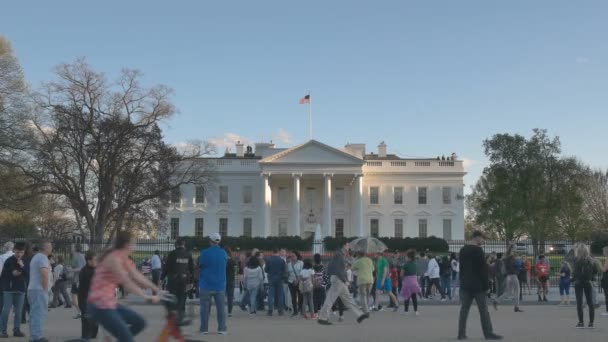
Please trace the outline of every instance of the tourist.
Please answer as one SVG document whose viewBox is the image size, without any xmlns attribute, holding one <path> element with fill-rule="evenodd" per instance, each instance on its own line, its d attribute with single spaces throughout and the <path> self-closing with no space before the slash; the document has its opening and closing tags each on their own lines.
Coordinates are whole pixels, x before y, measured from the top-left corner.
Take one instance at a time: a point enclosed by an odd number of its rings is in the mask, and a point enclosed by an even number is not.
<svg viewBox="0 0 608 342">
<path fill-rule="evenodd" d="M 497 310 L 497 303 L 507 298 L 515 301 L 514 311 L 519 313 L 524 311 L 519 308 L 520 296 L 520 288 L 518 276 L 518 272 L 516 258 L 514 254 L 514 244 L 512 244 L 507 248 L 506 257 L 503 259 L 501 258 L 503 264 L 505 268 L 506 277 L 505 280 L 505 289 L 501 296 L 493 301 L 494 308 Z"/>
<path fill-rule="evenodd" d="M 315 308 L 315 314 L 317 314 L 321 308 L 325 300 L 326 292 L 326 287 L 329 283 L 326 279 L 326 274 L 325 269 L 321 261 L 321 255 L 317 252 L 313 257 L 314 262 L 313 269 L 315 272 L 313 284 L 313 300 Z"/>
<path fill-rule="evenodd" d="M 160 252 L 159 250 L 155 250 L 154 254 L 151 258 L 150 260 L 152 276 L 152 282 L 157 286 L 161 285 L 160 284 L 161 275 L 162 271 L 162 262 L 160 256 Z"/>
<path fill-rule="evenodd" d="M 471 243 L 466 245 L 460 250 L 460 298 L 461 304 L 458 329 L 458 340 L 467 340 L 466 331 L 467 318 L 474 299 L 479 311 L 483 333 L 487 340 L 502 340 L 501 336 L 494 334 L 490 316 L 488 312 L 486 294 L 489 288 L 488 269 L 483 250 L 480 246 L 483 244 L 484 240 L 483 234 L 479 231 L 473 231 Z"/>
<path fill-rule="evenodd" d="M 428 265 L 429 261 L 427 257 L 424 252 L 421 252 L 420 255 L 419 259 L 417 261 L 417 269 L 422 296 L 424 298 L 426 298 L 426 287 L 428 283 L 428 277 L 426 276 L 426 272 L 428 268 Z"/>
<path fill-rule="evenodd" d="M 456 296 L 456 290 L 458 282 L 459 276 L 458 277 L 459 271 L 459 265 L 458 258 L 456 254 L 457 253 L 451 253 L 450 258 L 450 264 L 452 272 L 451 282 L 452 286 L 452 295 Z"/>
<path fill-rule="evenodd" d="M 199 285 L 200 307 L 200 318 L 201 322 L 200 331 L 203 335 L 208 335 L 208 328 L 211 300 L 214 300 L 217 312 L 218 334 L 223 335 L 227 334 L 225 306 L 226 274 L 226 266 L 228 257 L 225 251 L 219 247 L 221 240 L 220 234 L 216 233 L 209 234 L 210 247 L 201 251 L 199 258 Z"/>
<path fill-rule="evenodd" d="M 29 242 L 25 242 L 25 248 L 24 255 L 22 259 L 24 263 L 24 270 L 29 276 L 25 278 L 26 284 L 26 288 L 22 313 L 21 324 L 27 324 L 27 317 L 30 311 L 30 307 L 27 294 L 27 290 L 29 283 L 30 263 L 32 259 L 34 254 L 32 246 Z"/>
<path fill-rule="evenodd" d="M 127 231 L 121 231 L 116 234 L 113 248 L 107 251 L 100 257 L 91 282 L 91 286 L 88 298 L 88 305 L 87 309 L 92 318 L 120 342 L 134 342 L 134 336 L 138 335 L 145 327 L 146 323 L 143 317 L 126 306 L 117 303 L 115 289 L 120 285 L 127 291 L 157 304 L 160 300 L 160 289 L 138 271 L 133 261 L 129 257 L 135 246 L 132 234 Z M 142 288 L 151 288 L 156 295 L 147 295 Z"/>
<path fill-rule="evenodd" d="M 28 299 L 30 306 L 30 320 L 29 324 L 30 330 L 30 340 L 36 342 L 47 342 L 48 340 L 43 337 L 44 326 L 48 311 L 49 291 L 52 284 L 52 272 L 48 257 L 52 251 L 52 244 L 49 242 L 43 242 L 38 253 L 32 257 L 30 264 L 28 291 Z"/>
<path fill-rule="evenodd" d="M 426 297 L 429 298 L 431 295 L 431 291 L 434 286 L 441 297 L 441 301 L 446 301 L 445 295 L 442 290 L 440 282 L 440 270 L 439 265 L 435 257 L 429 256 L 428 268 L 426 274 L 429 280 L 429 283 L 427 289 Z"/>
<path fill-rule="evenodd" d="M 185 247 L 185 240 L 181 238 L 178 238 L 175 244 L 175 249 L 168 254 L 165 266 L 164 272 L 163 272 L 167 279 L 167 287 L 169 292 L 174 295 L 176 299 L 177 315 L 178 324 L 182 324 L 185 316 L 185 308 L 188 286 L 192 283 L 194 271 L 194 264 L 192 255 Z"/>
<path fill-rule="evenodd" d="M 593 291 L 591 282 L 593 277 L 594 269 L 594 262 L 590 255 L 588 246 L 580 243 L 575 250 L 575 260 L 573 270 L 573 276 L 577 307 L 578 323 L 575 327 L 580 329 L 585 328 L 583 313 L 583 296 L 584 294 L 589 311 L 589 328 L 594 328 L 594 323 L 595 307 L 592 298 L 592 291 Z"/>
<path fill-rule="evenodd" d="M 545 260 L 545 256 L 541 254 L 539 257 L 535 267 L 536 274 L 538 286 L 538 299 L 540 303 L 542 301 L 546 302 L 548 301 L 546 296 L 548 289 L 548 278 L 550 270 L 550 267 L 547 261 Z"/>
<path fill-rule="evenodd" d="M 506 284 L 506 279 L 507 275 L 506 266 L 503 257 L 503 253 L 496 253 L 495 269 L 496 289 L 496 297 L 498 298 L 502 296 L 505 290 Z"/>
<path fill-rule="evenodd" d="M 376 270 L 377 274 L 376 279 L 376 291 L 380 291 L 380 294 L 387 294 L 390 300 L 394 303 L 398 303 L 398 302 L 395 296 L 392 292 L 392 282 L 390 276 L 389 264 L 387 260 L 383 255 L 379 253 L 377 257 L 376 266 Z M 396 312 L 398 310 L 398 306 L 395 306 L 394 311 Z"/>
<path fill-rule="evenodd" d="M 491 295 L 497 293 L 496 272 L 496 255 L 497 254 L 493 253 L 488 256 L 486 263 L 488 267 L 489 289 L 487 296 L 489 298 L 491 298 Z"/>
<path fill-rule="evenodd" d="M 525 284 L 528 291 L 528 295 L 532 294 L 531 290 L 532 272 L 532 265 L 530 260 L 528 256 L 526 256 L 524 262 L 524 268 L 526 272 L 526 284 Z"/>
<path fill-rule="evenodd" d="M 273 249 L 274 255 L 267 259 L 264 269 L 267 275 L 268 286 L 268 316 L 272 316 L 275 304 L 276 304 L 278 310 L 279 316 L 283 316 L 284 306 L 284 294 L 283 289 L 284 275 L 287 269 L 286 263 L 281 257 L 277 248 Z"/>
<path fill-rule="evenodd" d="M 601 286 L 603 290 L 605 298 L 605 301 L 606 311 L 601 313 L 601 316 L 608 316 L 608 246 L 607 246 L 603 248 L 604 264 L 602 268 L 602 271 Z"/>
<path fill-rule="evenodd" d="M 1 310 L 0 323 L 0 337 L 4 338 L 8 338 L 7 330 L 9 315 L 12 308 L 14 312 L 13 331 L 13 337 L 25 337 L 20 328 L 22 315 L 21 311 L 23 308 L 26 289 L 26 280 L 29 276 L 26 270 L 23 258 L 25 251 L 25 242 L 17 242 L 14 246 L 14 255 L 5 260 L 0 277 L 0 284 L 2 288 L 3 302 L 3 306 Z"/>
<path fill-rule="evenodd" d="M 265 276 L 265 274 L 261 267 L 258 259 L 254 257 L 251 257 L 248 262 L 245 268 L 243 273 L 243 277 L 244 287 L 249 295 L 248 297 L 249 301 L 249 314 L 257 314 L 257 294 L 263 287 Z M 241 303 L 242 308 L 245 304 Z"/>
<path fill-rule="evenodd" d="M 81 312 L 79 303 L 78 298 L 78 289 L 79 283 L 78 274 L 80 271 L 86 264 L 85 256 L 82 252 L 82 248 L 80 245 L 76 245 L 74 252 L 72 256 L 72 266 L 70 272 L 72 276 L 72 284 L 71 288 L 72 302 L 76 312 L 74 319 L 79 319 L 81 316 Z"/>
<path fill-rule="evenodd" d="M 151 264 L 148 258 L 144 258 L 140 266 L 140 270 L 143 275 L 147 278 L 151 280 L 152 280 L 151 273 Z"/>
<path fill-rule="evenodd" d="M 353 271 L 357 272 L 357 285 L 359 293 L 360 303 L 362 307 L 364 313 L 369 313 L 370 307 L 370 294 L 373 282 L 374 265 L 372 260 L 366 256 L 364 252 L 357 252 L 357 258 L 354 262 L 352 266 Z"/>
<path fill-rule="evenodd" d="M 53 270 L 54 287 L 52 287 L 53 297 L 51 308 L 55 308 L 61 306 L 59 297 L 63 297 L 65 304 L 65 308 L 71 308 L 71 299 L 69 295 L 67 290 L 68 276 L 68 271 L 64 264 L 64 259 L 62 255 L 58 255 L 57 258 L 57 262 Z"/>
<path fill-rule="evenodd" d="M 300 312 L 302 308 L 302 304 L 303 298 L 302 294 L 299 289 L 300 278 L 300 274 L 303 268 L 303 264 L 301 256 L 298 252 L 293 252 L 289 258 L 289 262 L 287 265 L 288 279 L 288 283 L 292 306 L 292 317 L 297 316 Z M 303 311 L 301 315 L 304 315 Z"/>
<path fill-rule="evenodd" d="M 10 241 L 8 241 L 3 245 L 2 252 L 3 254 L 0 255 L 0 272 L 1 274 L 2 270 L 4 264 L 6 260 L 14 255 L 14 243 Z M 3 306 L 3 299 L 2 290 L 0 286 L 0 308 L 4 307 Z"/>
<path fill-rule="evenodd" d="M 392 293 L 395 298 L 397 298 L 397 301 L 393 303 L 392 298 L 391 301 L 391 306 L 392 306 L 397 309 L 394 311 L 397 311 L 399 306 L 398 297 L 398 288 L 400 288 L 399 284 L 400 284 L 399 270 L 396 263 L 392 260 L 389 264 L 390 270 L 390 274 L 389 274 L 391 281 L 392 289 Z"/>
<path fill-rule="evenodd" d="M 572 270 L 570 264 L 564 259 L 561 266 L 558 274 L 560 278 L 559 285 L 560 299 L 561 297 L 560 305 L 570 305 L 570 300 L 569 293 L 570 295 L 571 276 Z"/>
<path fill-rule="evenodd" d="M 94 252 L 89 250 L 85 255 L 86 264 L 80 271 L 78 276 L 79 282 L 77 297 L 78 295 L 78 303 L 80 307 L 81 318 L 81 339 L 85 341 L 96 338 L 98 333 L 98 326 L 97 322 L 93 320 L 88 312 L 87 303 L 87 299 L 90 291 L 92 278 L 95 272 L 96 260 Z"/>
<path fill-rule="evenodd" d="M 406 252 L 407 260 L 403 266 L 401 273 L 402 279 L 402 287 L 401 294 L 404 299 L 404 312 L 407 313 L 409 312 L 409 307 L 410 299 L 412 300 L 414 312 L 416 316 L 419 314 L 418 309 L 418 300 L 417 296 L 421 293 L 421 289 L 417 280 L 417 264 L 415 258 L 415 250 L 410 250 Z"/>
<path fill-rule="evenodd" d="M 525 268 L 525 264 L 522 258 L 519 254 L 516 258 L 516 266 L 518 273 L 519 286 L 520 286 L 519 296 L 520 302 L 523 301 L 523 296 L 524 292 L 527 282 L 527 272 Z"/>
<path fill-rule="evenodd" d="M 228 246 L 223 249 L 226 251 L 228 258 L 226 265 L 226 289 L 227 305 L 228 317 L 232 317 L 232 313 L 234 298 L 235 286 L 235 282 L 237 270 L 237 265 L 236 261 L 232 258 L 232 251 Z"/>
<path fill-rule="evenodd" d="M 344 241 L 339 245 L 341 249 L 335 252 L 333 257 L 328 266 L 327 272 L 330 276 L 330 280 L 331 286 L 327 294 L 327 297 L 322 308 L 319 313 L 317 323 L 324 325 L 329 325 L 333 324 L 329 320 L 329 318 L 331 307 L 338 297 L 357 318 L 357 322 L 360 323 L 369 317 L 369 313 L 363 313 L 354 303 L 351 295 L 348 290 L 347 284 L 346 265 L 345 257 L 348 253 L 348 242 Z"/>
<path fill-rule="evenodd" d="M 312 262 L 308 259 L 303 262 L 303 268 L 300 273 L 300 277 L 299 290 L 303 297 L 303 302 L 301 307 L 301 311 L 305 319 L 309 319 L 307 318 L 316 319 L 317 317 L 314 312 L 313 295 L 313 284 L 314 272 Z M 308 307 L 308 313 L 306 313 L 305 305 Z"/>
<path fill-rule="evenodd" d="M 449 300 L 452 300 L 452 283 L 451 285 L 452 272 L 451 263 L 447 255 L 442 257 L 441 261 L 439 264 L 440 273 L 441 287 L 443 290 L 443 294 L 445 298 L 446 295 Z"/>
</svg>

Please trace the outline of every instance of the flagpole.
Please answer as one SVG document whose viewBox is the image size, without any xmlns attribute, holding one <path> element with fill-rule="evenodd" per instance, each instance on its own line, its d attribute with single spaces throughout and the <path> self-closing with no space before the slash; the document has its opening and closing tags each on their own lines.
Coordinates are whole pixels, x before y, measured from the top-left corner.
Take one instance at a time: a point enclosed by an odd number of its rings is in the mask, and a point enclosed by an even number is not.
<svg viewBox="0 0 608 342">
<path fill-rule="evenodd" d="M 313 138 L 313 134 L 312 117 L 312 98 L 310 95 L 310 91 L 308 91 L 309 101 L 309 140 L 312 140 Z"/>
</svg>

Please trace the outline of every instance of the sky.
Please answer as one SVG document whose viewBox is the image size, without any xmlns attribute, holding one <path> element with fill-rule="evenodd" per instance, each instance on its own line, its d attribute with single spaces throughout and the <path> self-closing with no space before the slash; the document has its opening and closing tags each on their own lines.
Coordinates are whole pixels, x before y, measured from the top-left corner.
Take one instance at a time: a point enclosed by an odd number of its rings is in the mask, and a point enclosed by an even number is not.
<svg viewBox="0 0 608 342">
<path fill-rule="evenodd" d="M 338 148 L 350 143 L 366 143 L 368 152 L 376 152 L 378 143 L 386 141 L 389 152 L 405 157 L 432 157 L 455 153 L 466 162 L 465 188 L 474 184 L 487 163 L 482 146 L 483 140 L 499 133 L 530 135 L 533 128 L 544 128 L 561 138 L 564 155 L 575 156 L 595 168 L 607 168 L 606 137 L 608 123 L 608 1 L 521 0 L 505 1 L 470 0 L 450 1 L 362 1 L 358 0 L 306 1 L 115 1 L 36 1 L 23 0 L 4 2 L 0 8 L 0 34 L 9 39 L 32 87 L 53 79 L 53 67 L 60 63 L 68 63 L 83 55 L 93 67 L 113 79 L 123 67 L 142 70 L 146 85 L 166 84 L 176 91 L 172 99 L 180 112 L 164 128 L 166 141 L 177 145 L 191 139 L 214 141 L 221 153 L 238 139 L 248 143 L 273 140 L 280 148 L 302 143 L 308 139 L 308 107 L 297 103 L 309 90 L 312 96 L 313 138 Z"/>
</svg>

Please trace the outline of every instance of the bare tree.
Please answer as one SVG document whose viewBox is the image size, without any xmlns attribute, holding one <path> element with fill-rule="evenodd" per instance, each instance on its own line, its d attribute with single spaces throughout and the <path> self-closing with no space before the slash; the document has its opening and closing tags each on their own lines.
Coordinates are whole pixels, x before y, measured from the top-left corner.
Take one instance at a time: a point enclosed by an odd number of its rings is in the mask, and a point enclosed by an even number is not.
<svg viewBox="0 0 608 342">
<path fill-rule="evenodd" d="M 144 211 L 155 212 L 156 218 L 162 218 L 162 208 L 168 207 L 169 191 L 186 184 L 204 185 L 212 181 L 213 169 L 201 160 L 201 156 L 212 152 L 212 145 L 200 142 L 191 144 L 189 149 L 179 150 L 164 143 L 159 124 L 173 115 L 176 111 L 170 100 L 172 90 L 163 85 L 147 88 L 141 85 L 141 72 L 133 70 L 123 70 L 116 82 L 109 82 L 103 74 L 95 71 L 82 58 L 73 63 L 60 65 L 56 69 L 57 80 L 46 84 L 35 94 L 36 114 L 31 121 L 29 138 L 22 149 L 22 162 L 13 164 L 25 177 L 31 194 L 48 194 L 62 196 L 87 228 L 91 239 L 98 242 L 109 239 L 119 230 Z"/>
</svg>

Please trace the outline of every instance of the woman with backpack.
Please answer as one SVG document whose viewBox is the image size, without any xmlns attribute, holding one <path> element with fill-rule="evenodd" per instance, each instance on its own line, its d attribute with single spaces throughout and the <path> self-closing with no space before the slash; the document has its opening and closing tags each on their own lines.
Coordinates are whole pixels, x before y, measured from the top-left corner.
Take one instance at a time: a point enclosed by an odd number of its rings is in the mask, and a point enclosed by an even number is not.
<svg viewBox="0 0 608 342">
<path fill-rule="evenodd" d="M 594 324 L 595 308 L 592 297 L 592 293 L 593 289 L 591 283 L 594 271 L 594 262 L 590 255 L 589 249 L 585 244 L 581 244 L 576 247 L 575 254 L 575 258 L 573 274 L 573 278 L 575 285 L 575 291 L 577 307 L 578 323 L 575 328 L 581 329 L 585 328 L 583 313 L 583 295 L 585 296 L 586 302 L 589 309 L 589 328 L 593 330 Z"/>
<path fill-rule="evenodd" d="M 312 319 L 317 319 L 317 316 L 315 315 L 313 301 L 313 279 L 315 273 L 313 269 L 312 262 L 308 259 L 303 262 L 303 268 L 300 274 L 300 281 L 299 285 L 303 298 L 303 303 L 301 309 L 303 315 L 305 319 L 311 318 Z M 306 305 L 308 308 L 308 313 L 306 313 Z"/>
<path fill-rule="evenodd" d="M 262 269 L 257 258 L 251 257 L 248 262 L 244 270 L 243 274 L 244 288 L 248 291 L 249 295 L 249 310 L 250 314 L 257 314 L 257 295 L 261 288 L 263 288 L 265 277 L 264 271 Z"/>
</svg>

